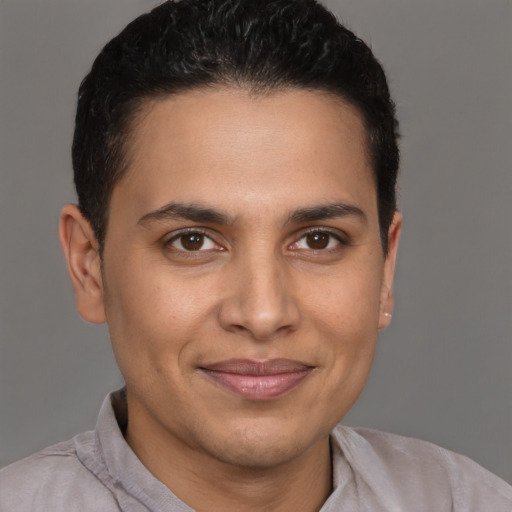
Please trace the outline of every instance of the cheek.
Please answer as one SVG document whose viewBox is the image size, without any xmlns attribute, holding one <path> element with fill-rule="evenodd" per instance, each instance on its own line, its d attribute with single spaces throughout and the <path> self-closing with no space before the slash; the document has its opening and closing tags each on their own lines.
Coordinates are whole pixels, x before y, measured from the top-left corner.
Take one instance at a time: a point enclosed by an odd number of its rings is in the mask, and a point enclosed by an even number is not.
<svg viewBox="0 0 512 512">
<path fill-rule="evenodd" d="M 114 353 L 123 374 L 127 379 L 126 373 L 150 374 L 155 376 L 160 374 L 169 375 L 175 374 L 179 368 L 192 356 L 194 341 L 205 337 L 200 333 L 212 328 L 211 322 L 214 317 L 216 284 L 207 279 L 195 279 L 190 277 L 171 274 L 165 265 L 155 265 L 138 263 L 115 268 L 108 276 L 105 299 L 107 317 Z"/>
<path fill-rule="evenodd" d="M 382 276 L 382 265 L 377 262 L 373 264 L 353 264 L 329 275 L 323 277 L 312 285 L 308 283 L 304 289 L 300 292 L 303 297 L 307 297 L 306 309 L 310 311 L 312 318 L 334 333 L 338 332 L 344 338 L 360 339 L 357 334 L 376 332 L 378 324 Z"/>
<path fill-rule="evenodd" d="M 343 396 L 351 403 L 356 399 L 365 383 L 372 363 L 376 345 L 379 316 L 380 290 L 380 273 L 377 261 L 376 271 L 370 273 L 369 266 L 354 266 L 326 281 L 323 287 L 317 286 L 308 289 L 308 302 L 306 308 L 313 328 L 320 339 L 317 349 L 327 368 L 325 388 L 333 390 L 333 400 Z"/>
</svg>

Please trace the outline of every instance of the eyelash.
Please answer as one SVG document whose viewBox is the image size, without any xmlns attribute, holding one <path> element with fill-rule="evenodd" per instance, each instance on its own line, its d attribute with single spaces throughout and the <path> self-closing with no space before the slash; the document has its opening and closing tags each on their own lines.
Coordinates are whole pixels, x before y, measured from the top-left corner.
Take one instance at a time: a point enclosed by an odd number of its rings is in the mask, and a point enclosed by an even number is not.
<svg viewBox="0 0 512 512">
<path fill-rule="evenodd" d="M 208 252 L 213 249 L 206 249 L 200 250 L 204 244 L 204 241 L 208 240 L 212 243 L 219 247 L 219 249 L 215 249 L 221 251 L 225 250 L 222 246 L 215 241 L 207 232 L 199 228 L 188 228 L 173 234 L 173 236 L 168 239 L 164 242 L 165 247 L 172 250 L 192 256 L 195 254 L 193 253 Z M 203 238 L 203 242 L 198 250 L 189 250 L 182 248 L 173 247 L 173 243 L 178 241 L 187 235 L 199 235 Z"/>
<path fill-rule="evenodd" d="M 302 256 L 310 258 L 331 258 L 340 255 L 345 248 L 350 245 L 348 236 L 346 234 L 323 227 L 314 227 L 302 232 L 301 236 L 294 242 L 290 245 L 293 256 Z M 307 247 L 299 247 L 301 243 L 308 243 L 305 239 L 311 235 L 323 235 L 327 237 L 326 242 L 326 246 L 317 248 L 309 246 Z M 334 247 L 329 247 L 334 243 Z"/>
<path fill-rule="evenodd" d="M 223 252 L 225 248 L 216 242 L 206 231 L 199 228 L 188 228 L 178 232 L 164 242 L 165 248 L 177 252 L 186 257 L 195 257 L 204 256 L 204 253 L 209 253 L 213 251 Z M 350 245 L 347 237 L 326 228 L 310 228 L 309 230 L 303 231 L 300 237 L 294 242 L 288 245 L 288 248 L 298 245 L 309 236 L 314 235 L 322 235 L 327 236 L 327 246 L 318 248 L 310 247 L 301 248 L 297 247 L 290 250 L 294 251 L 307 251 L 317 255 L 335 252 L 344 246 Z M 188 250 L 183 246 L 183 242 L 181 242 L 181 248 L 172 245 L 187 235 L 200 235 L 202 238 L 199 246 L 196 250 L 192 249 Z M 203 249 L 204 243 L 215 244 L 217 248 L 211 248 Z M 336 247 L 329 247 L 334 239 L 336 243 Z"/>
</svg>

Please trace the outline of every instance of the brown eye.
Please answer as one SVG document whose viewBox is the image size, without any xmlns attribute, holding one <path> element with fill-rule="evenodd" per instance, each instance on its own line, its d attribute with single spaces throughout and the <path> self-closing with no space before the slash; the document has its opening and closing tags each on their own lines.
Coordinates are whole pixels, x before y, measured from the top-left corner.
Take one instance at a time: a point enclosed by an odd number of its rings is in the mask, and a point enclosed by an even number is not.
<svg viewBox="0 0 512 512">
<path fill-rule="evenodd" d="M 172 250 L 174 254 L 185 253 L 197 253 L 197 256 L 203 253 L 210 253 L 213 251 L 219 252 L 224 251 L 224 248 L 218 244 L 208 235 L 199 231 L 191 230 L 183 232 L 177 234 L 166 242 L 165 243 L 166 248 Z"/>
<path fill-rule="evenodd" d="M 293 250 L 304 251 L 317 251 L 319 254 L 325 251 L 332 251 L 337 249 L 341 249 L 342 246 L 347 245 L 343 241 L 340 235 L 338 235 L 328 230 L 313 230 L 304 234 L 294 243 L 289 247 Z"/>
<path fill-rule="evenodd" d="M 330 233 L 320 232 L 313 232 L 306 235 L 306 242 L 309 248 L 316 250 L 321 250 L 327 248 L 329 244 L 331 237 Z"/>
<path fill-rule="evenodd" d="M 179 236 L 179 241 L 182 248 L 188 251 L 195 251 L 199 250 L 203 247 L 205 239 L 204 235 L 200 233 L 190 233 Z"/>
</svg>

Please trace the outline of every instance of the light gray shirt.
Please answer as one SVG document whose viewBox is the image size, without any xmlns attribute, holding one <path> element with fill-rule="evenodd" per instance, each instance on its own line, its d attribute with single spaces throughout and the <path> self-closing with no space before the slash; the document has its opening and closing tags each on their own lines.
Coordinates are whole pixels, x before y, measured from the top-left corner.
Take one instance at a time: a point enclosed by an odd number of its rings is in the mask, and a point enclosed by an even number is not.
<svg viewBox="0 0 512 512">
<path fill-rule="evenodd" d="M 469 459 L 426 442 L 368 429 L 354 429 L 338 425 L 330 435 L 333 457 L 333 491 L 320 512 L 512 512 L 512 487 Z M 0 470 L 0 512 L 93 512 L 127 511 L 132 512 L 188 512 L 192 510 L 146 469 L 127 444 L 122 432 L 126 422 L 126 406 L 122 391 L 111 394 L 103 403 L 95 430 L 83 433 L 68 441 L 57 444 Z"/>
</svg>

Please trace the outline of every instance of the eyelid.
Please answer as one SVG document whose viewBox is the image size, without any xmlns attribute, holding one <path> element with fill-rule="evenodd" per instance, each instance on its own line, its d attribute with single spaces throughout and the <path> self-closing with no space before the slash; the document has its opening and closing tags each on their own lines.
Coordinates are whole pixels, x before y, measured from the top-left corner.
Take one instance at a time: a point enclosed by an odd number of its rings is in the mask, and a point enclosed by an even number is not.
<svg viewBox="0 0 512 512">
<path fill-rule="evenodd" d="M 163 244 L 166 249 L 181 253 L 186 254 L 191 256 L 198 253 L 207 253 L 215 250 L 220 251 L 225 251 L 226 247 L 218 241 L 219 236 L 215 236 L 210 228 L 192 226 L 173 231 L 163 237 Z M 321 253 L 330 251 L 334 252 L 338 248 L 322 249 L 292 249 L 291 247 L 308 235 L 314 233 L 325 233 L 337 240 L 341 247 L 350 245 L 350 236 L 339 229 L 326 226 L 309 226 L 296 231 L 292 236 L 292 241 L 287 244 L 288 250 L 296 251 L 305 250 Z M 192 251 L 188 251 L 171 246 L 171 244 L 182 236 L 190 233 L 197 233 L 203 235 L 214 243 L 219 248 L 211 249 Z"/>
<path fill-rule="evenodd" d="M 191 234 L 195 233 L 200 234 L 209 239 L 217 246 L 219 247 L 218 251 L 224 251 L 225 247 L 217 241 L 215 236 L 212 236 L 211 230 L 209 229 L 193 226 L 195 227 L 190 227 L 179 229 L 168 234 L 163 238 L 163 243 L 166 248 L 175 250 L 176 252 L 191 253 L 205 252 L 209 252 L 210 250 L 185 251 L 171 246 L 172 243 L 184 235 Z"/>
<path fill-rule="evenodd" d="M 304 228 L 295 233 L 293 242 L 289 246 L 293 245 L 306 236 L 313 233 L 325 233 L 333 237 L 340 242 L 341 245 L 350 245 L 350 239 L 349 235 L 342 231 L 338 229 L 330 227 L 324 226 L 312 226 L 310 227 Z"/>
</svg>

